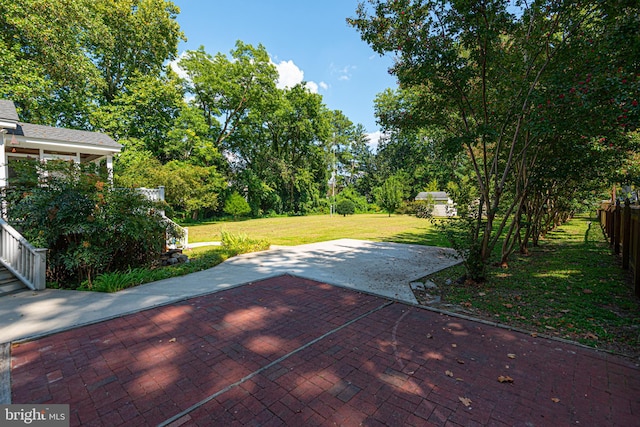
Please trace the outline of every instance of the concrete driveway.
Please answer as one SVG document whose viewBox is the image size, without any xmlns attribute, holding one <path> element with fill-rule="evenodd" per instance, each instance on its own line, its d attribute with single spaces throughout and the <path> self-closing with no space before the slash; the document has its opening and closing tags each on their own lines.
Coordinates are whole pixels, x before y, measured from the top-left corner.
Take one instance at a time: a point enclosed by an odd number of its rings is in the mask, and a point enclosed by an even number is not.
<svg viewBox="0 0 640 427">
<path fill-rule="evenodd" d="M 213 268 L 185 276 L 168 279 L 143 285 L 113 294 L 48 289 L 38 292 L 27 291 L 0 298 L 0 344 L 36 337 L 154 307 L 284 274 L 291 274 L 412 304 L 417 303 L 408 284 L 412 281 L 456 263 L 453 250 L 416 245 L 374 242 L 349 239 L 331 241 L 290 247 L 275 247 L 267 251 L 236 256 Z"/>
</svg>

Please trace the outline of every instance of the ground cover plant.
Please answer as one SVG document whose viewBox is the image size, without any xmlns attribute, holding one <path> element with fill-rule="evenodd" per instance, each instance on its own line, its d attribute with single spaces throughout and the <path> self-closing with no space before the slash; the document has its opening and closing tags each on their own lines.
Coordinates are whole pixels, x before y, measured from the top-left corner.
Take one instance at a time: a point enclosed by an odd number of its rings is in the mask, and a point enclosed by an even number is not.
<svg viewBox="0 0 640 427">
<path fill-rule="evenodd" d="M 579 342 L 596 348 L 605 349 L 640 359 L 640 304 L 634 294 L 625 271 L 620 268 L 595 218 L 578 217 L 548 234 L 528 256 L 516 256 L 506 269 L 489 267 L 487 280 L 483 284 L 461 280 L 465 270 L 460 264 L 422 279 L 436 284 L 438 288 L 416 293 L 418 300 L 425 304 L 436 295 L 442 299 L 436 306 L 440 308 L 527 330 L 534 334 L 547 335 Z"/>
<path fill-rule="evenodd" d="M 268 241 L 251 239 L 244 235 L 235 235 L 224 231 L 221 246 L 212 246 L 190 249 L 186 251 L 189 257 L 189 262 L 166 267 L 148 268 L 134 268 L 123 271 L 118 271 L 101 274 L 92 282 L 85 281 L 79 289 L 102 292 L 116 292 L 128 288 L 151 282 L 184 275 L 214 267 L 229 258 L 243 253 L 269 249 Z"/>
</svg>

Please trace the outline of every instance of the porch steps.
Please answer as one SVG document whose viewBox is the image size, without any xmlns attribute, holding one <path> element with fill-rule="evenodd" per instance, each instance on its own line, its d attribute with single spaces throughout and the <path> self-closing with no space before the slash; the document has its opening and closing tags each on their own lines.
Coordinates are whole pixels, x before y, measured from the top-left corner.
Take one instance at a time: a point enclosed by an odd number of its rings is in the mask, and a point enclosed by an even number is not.
<svg viewBox="0 0 640 427">
<path fill-rule="evenodd" d="M 28 289 L 26 285 L 19 280 L 9 271 L 4 267 L 0 265 L 0 297 L 6 295 L 20 291 Z"/>
</svg>

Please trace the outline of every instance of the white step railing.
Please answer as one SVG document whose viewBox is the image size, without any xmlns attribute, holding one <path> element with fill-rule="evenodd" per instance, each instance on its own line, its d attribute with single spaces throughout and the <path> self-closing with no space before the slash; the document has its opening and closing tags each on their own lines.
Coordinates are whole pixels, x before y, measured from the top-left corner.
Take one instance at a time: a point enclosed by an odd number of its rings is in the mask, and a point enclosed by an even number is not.
<svg viewBox="0 0 640 427">
<path fill-rule="evenodd" d="M 166 229 L 172 228 L 175 230 L 177 230 L 178 238 L 169 237 L 169 233 L 167 231 L 166 244 L 168 249 L 174 249 L 179 248 L 183 249 L 187 248 L 188 242 L 188 228 L 182 227 L 167 217 L 163 215 L 163 220 L 168 228 Z"/>
<path fill-rule="evenodd" d="M 167 228 L 172 228 L 177 231 L 181 238 L 171 238 L 167 237 L 166 244 L 169 249 L 182 248 L 186 248 L 188 244 L 188 228 L 179 225 L 165 215 L 164 211 L 160 211 L 161 215 L 163 216 L 163 220 L 167 226 Z M 157 188 L 146 188 L 142 187 L 136 188 L 136 191 L 143 195 L 148 199 L 155 202 L 165 201 L 165 186 L 160 186 Z"/>
<path fill-rule="evenodd" d="M 5 221 L 0 218 L 0 262 L 13 274 L 28 287 L 33 290 L 41 290 L 45 289 L 46 283 L 46 264 L 47 248 L 35 248 L 19 233 Z"/>
</svg>

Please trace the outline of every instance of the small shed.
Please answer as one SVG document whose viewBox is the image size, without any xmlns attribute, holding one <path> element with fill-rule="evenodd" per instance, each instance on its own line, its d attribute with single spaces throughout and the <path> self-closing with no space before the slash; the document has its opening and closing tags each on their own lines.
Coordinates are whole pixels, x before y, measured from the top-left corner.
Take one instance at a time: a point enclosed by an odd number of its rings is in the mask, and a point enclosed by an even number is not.
<svg viewBox="0 0 640 427">
<path fill-rule="evenodd" d="M 443 217 L 456 216 L 457 212 L 453 201 L 448 194 L 448 193 L 440 191 L 434 192 L 420 192 L 415 198 L 416 201 L 429 201 L 433 203 L 433 215 L 437 217 Z"/>
</svg>

